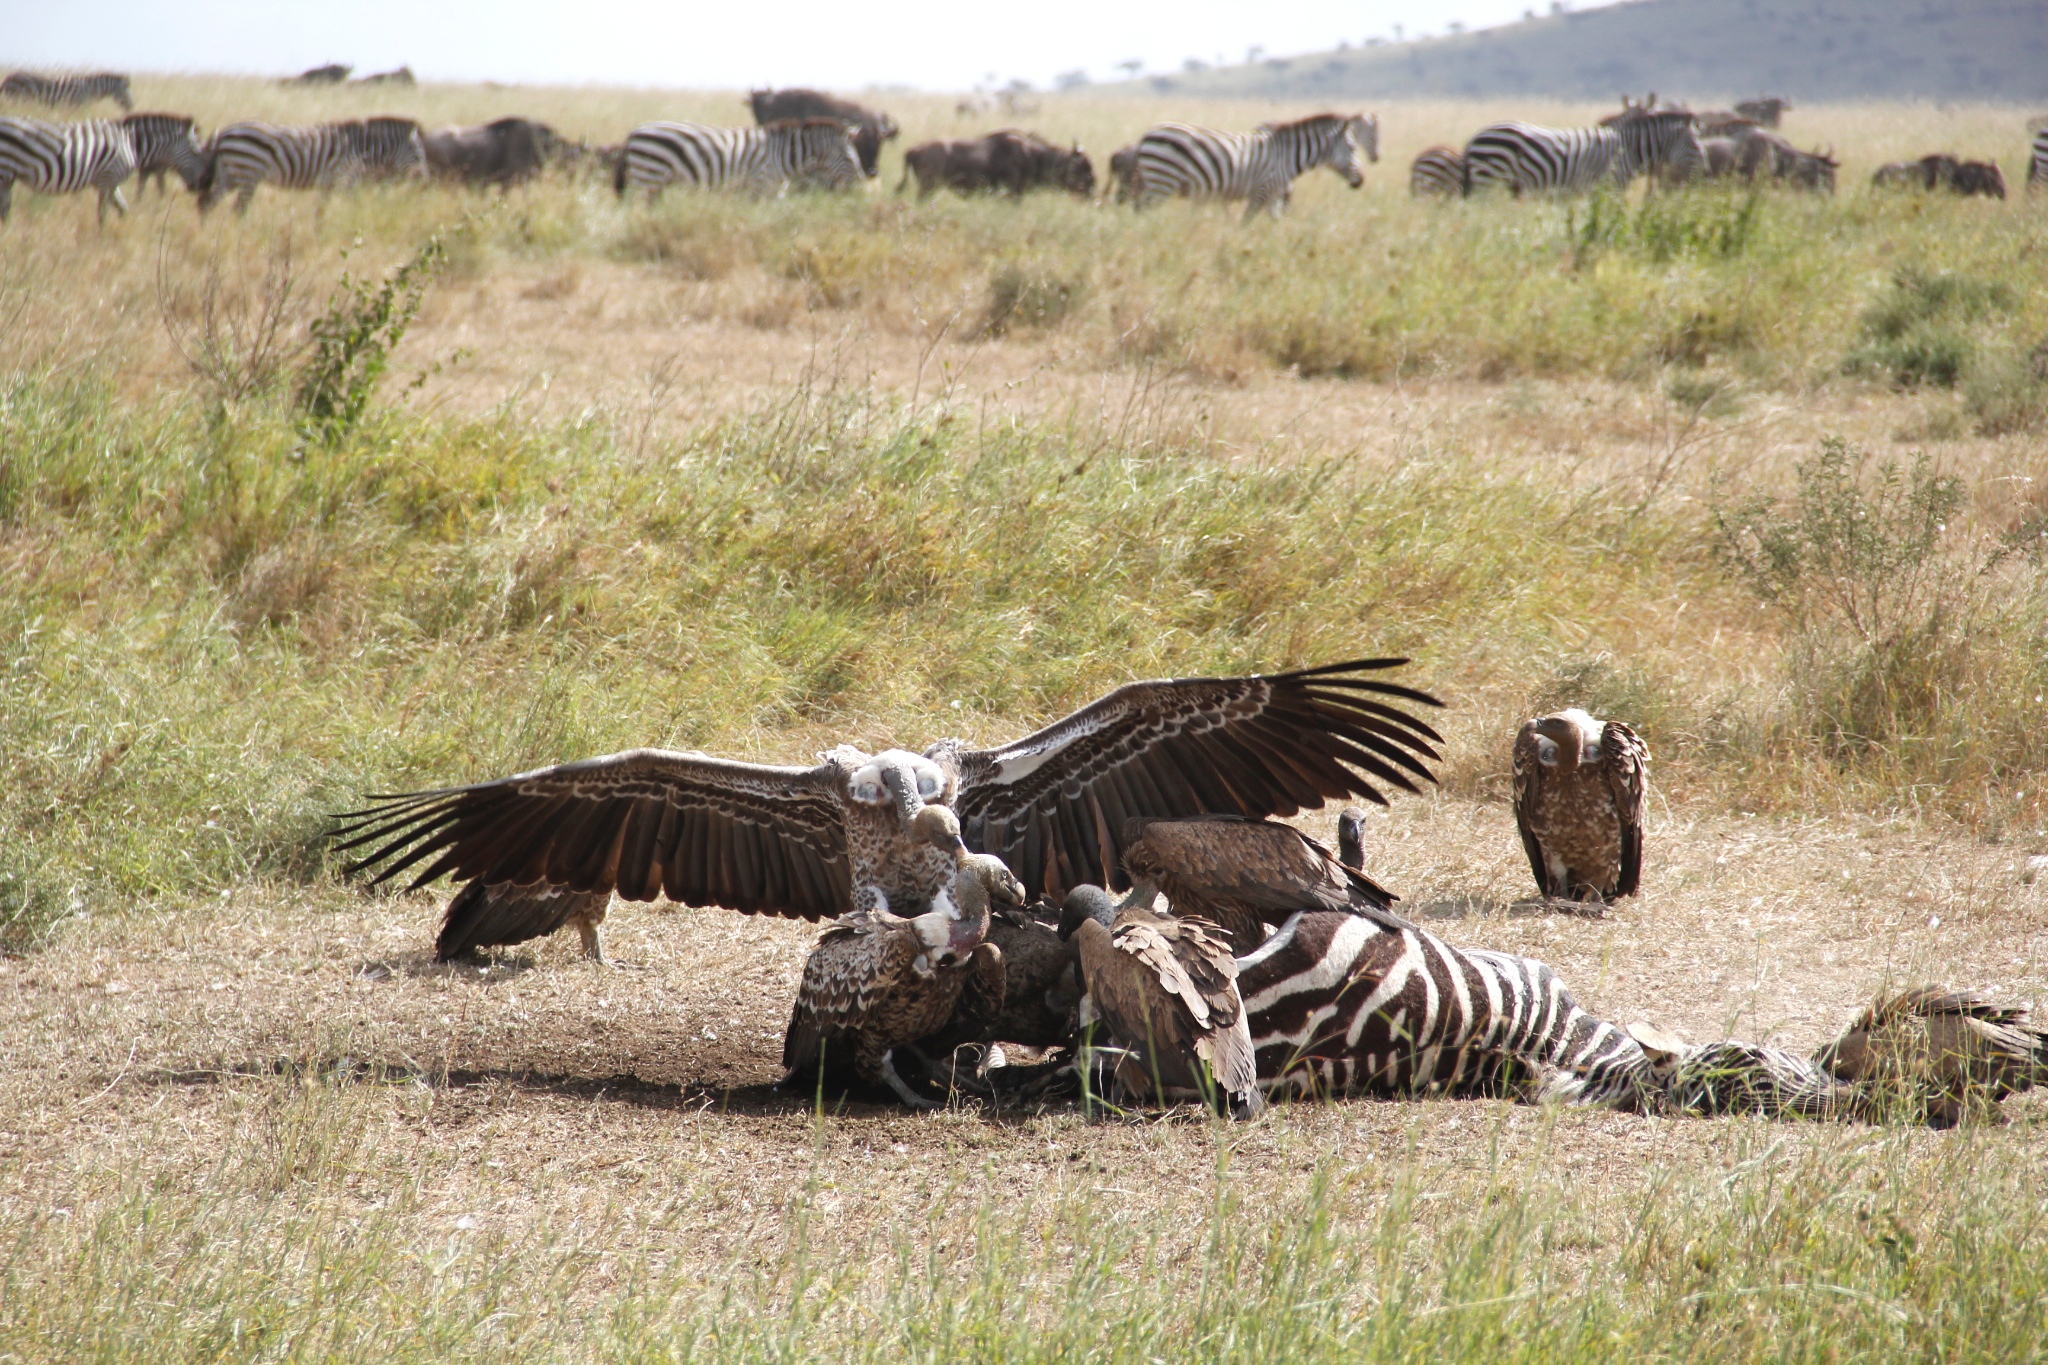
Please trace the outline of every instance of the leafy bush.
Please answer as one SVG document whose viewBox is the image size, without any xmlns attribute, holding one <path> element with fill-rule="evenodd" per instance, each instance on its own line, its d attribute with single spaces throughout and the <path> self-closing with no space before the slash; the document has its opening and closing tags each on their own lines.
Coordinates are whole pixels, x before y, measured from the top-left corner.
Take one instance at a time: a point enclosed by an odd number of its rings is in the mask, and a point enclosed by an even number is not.
<svg viewBox="0 0 2048 1365">
<path fill-rule="evenodd" d="M 1952 388 L 1963 375 L 1977 349 L 1971 326 L 2012 312 L 2017 302 L 2014 292 L 2002 283 L 1906 266 L 1896 272 L 1888 289 L 1865 310 L 1859 323 L 1865 341 L 1845 359 L 1847 372 L 1885 378 L 1902 387 L 1928 385 Z"/>
<path fill-rule="evenodd" d="M 297 400 L 311 432 L 328 444 L 336 444 L 358 428 L 374 390 L 389 365 L 390 358 L 422 306 L 427 289 L 447 260 L 447 250 L 441 235 L 436 233 L 377 286 L 344 272 L 330 298 L 326 312 L 312 323 L 313 352 L 301 374 Z"/>
<path fill-rule="evenodd" d="M 1753 189 L 1738 196 L 1713 186 L 1651 195 L 1632 214 L 1625 199 L 1608 192 L 1597 193 L 1587 202 L 1582 220 L 1575 205 L 1567 211 L 1567 235 L 1582 266 L 1607 249 L 1628 249 L 1659 263 L 1681 258 L 1733 259 L 1744 254 L 1757 237 L 1764 202 L 1761 192 Z"/>
<path fill-rule="evenodd" d="M 1797 490 L 1788 501 L 1759 494 L 1714 512 L 1715 548 L 1722 563 L 1790 628 L 1784 658 L 1787 705 L 1774 724 L 1781 738 L 1800 744 L 1813 739 L 1837 762 L 1862 764 L 1865 776 L 1896 788 L 1923 781 L 1947 788 L 1966 776 L 1991 782 L 2038 768 L 2043 748 L 2036 718 L 2025 702 L 2048 677 L 2048 640 L 2040 629 L 2043 583 L 2026 557 L 1951 531 L 1968 500 L 1962 480 L 1936 472 L 1924 455 L 1906 469 L 1891 460 L 1875 464 L 1841 439 L 1829 439 L 1816 456 L 1796 466 Z"/>
</svg>

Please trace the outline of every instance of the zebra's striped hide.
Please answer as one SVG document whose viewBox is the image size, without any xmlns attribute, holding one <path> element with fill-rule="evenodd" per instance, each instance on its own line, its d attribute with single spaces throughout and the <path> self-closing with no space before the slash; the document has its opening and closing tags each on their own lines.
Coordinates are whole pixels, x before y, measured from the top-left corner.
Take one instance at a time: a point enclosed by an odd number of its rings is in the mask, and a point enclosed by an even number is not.
<svg viewBox="0 0 2048 1365">
<path fill-rule="evenodd" d="M 1239 986 L 1252 1031 L 1260 1083 L 1265 1090 L 1302 1096 L 1450 1094 L 1528 1096 L 1537 1089 L 1560 1098 L 1624 1108 L 1644 1107 L 1655 1084 L 1644 1052 L 1625 1031 L 1583 1012 L 1549 966 L 1504 953 L 1459 950 L 1419 927 L 1391 930 L 1362 917 L 1332 912 L 1297 914 L 1239 963 Z"/>
</svg>

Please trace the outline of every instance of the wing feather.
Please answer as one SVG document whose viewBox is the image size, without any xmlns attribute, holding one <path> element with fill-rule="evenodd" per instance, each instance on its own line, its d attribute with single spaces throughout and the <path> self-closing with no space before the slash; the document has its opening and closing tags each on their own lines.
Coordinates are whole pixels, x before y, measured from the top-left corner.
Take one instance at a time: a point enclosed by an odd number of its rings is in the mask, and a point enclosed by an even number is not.
<svg viewBox="0 0 2048 1365">
<path fill-rule="evenodd" d="M 1648 748 L 1628 725 L 1606 721 L 1602 745 L 1603 769 L 1619 816 L 1621 853 L 1616 895 L 1631 895 L 1639 890 L 1642 855 L 1642 828 L 1646 813 Z"/>
<path fill-rule="evenodd" d="M 678 902 L 813 919 L 836 916 L 851 909 L 851 887 L 835 766 L 806 768 L 755 765 L 658 750 L 636 750 L 461 787 L 375 798 L 369 807 L 337 817 L 336 847 L 358 853 L 349 870 L 375 869 L 376 882 L 416 869 L 414 887 L 451 873 L 464 880 L 527 885 L 542 882 L 584 893 L 616 892 L 641 901 L 663 892 Z"/>
<path fill-rule="evenodd" d="M 1513 805 L 1518 831 L 1540 895 L 1549 896 L 1552 892 L 1545 856 L 1532 825 L 1533 816 L 1540 799 L 1541 765 L 1538 755 L 1536 721 L 1530 720 L 1523 725 L 1517 735 L 1512 754 Z"/>
<path fill-rule="evenodd" d="M 1425 692 L 1365 675 L 1401 666 L 1404 658 L 1358 660 L 1280 674 L 1138 682 L 1121 687 L 1060 721 L 999 749 L 959 751 L 961 782 L 957 806 L 970 847 L 1001 856 L 1029 886 L 1042 886 L 1049 870 L 1067 866 L 1077 880 L 1122 886 L 1120 831 L 1131 816 L 1186 817 L 1213 812 L 1257 818 L 1290 815 L 1328 800 L 1358 798 L 1385 805 L 1382 786 L 1414 792 L 1417 779 L 1428 781 L 1441 736 L 1400 704 L 1441 705 Z M 1095 799 L 1117 844 L 1106 867 L 1091 820 L 1058 818 L 1056 811 Z"/>
</svg>

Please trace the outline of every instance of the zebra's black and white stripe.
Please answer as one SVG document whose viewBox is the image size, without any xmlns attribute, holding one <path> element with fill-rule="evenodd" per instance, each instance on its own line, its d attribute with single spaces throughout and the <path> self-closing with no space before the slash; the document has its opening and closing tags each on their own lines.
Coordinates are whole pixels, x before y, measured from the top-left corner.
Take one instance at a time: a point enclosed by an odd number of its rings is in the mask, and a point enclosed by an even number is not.
<svg viewBox="0 0 2048 1365">
<path fill-rule="evenodd" d="M 1677 185 L 1703 177 L 1706 157 L 1699 141 L 1696 118 L 1688 111 L 1637 108 L 1610 122 L 1610 126 L 1620 135 L 1627 151 L 1631 173 L 1660 178 Z"/>
<path fill-rule="evenodd" d="M 134 108 L 127 75 L 114 73 L 62 76 L 52 76 L 21 70 L 12 73 L 0 82 L 0 98 L 13 98 L 50 107 L 82 106 L 104 98 L 113 100 L 125 111 Z"/>
<path fill-rule="evenodd" d="M 639 126 L 628 138 L 614 177 L 614 188 L 622 197 L 632 188 L 646 188 L 651 199 L 670 183 L 703 189 L 740 191 L 764 196 L 780 194 L 793 184 L 837 190 L 858 183 L 863 176 L 849 127 L 832 119 L 788 120 L 752 128 L 658 121 Z"/>
<path fill-rule="evenodd" d="M 5 221 L 10 211 L 13 185 L 18 181 L 35 191 L 61 195 L 92 187 L 98 191 L 99 220 L 103 225 L 109 202 L 125 215 L 128 206 L 118 187 L 135 171 L 135 160 L 128 136 L 120 123 L 105 121 L 54 124 L 28 119 L 0 118 L 0 221 Z"/>
<path fill-rule="evenodd" d="M 327 189 L 353 180 L 425 173 L 425 157 L 419 124 L 409 119 L 380 117 L 293 128 L 249 121 L 228 126 L 212 138 L 199 204 L 204 212 L 231 191 L 238 191 L 237 211 L 246 210 L 258 186 L 267 182 L 288 189 Z"/>
<path fill-rule="evenodd" d="M 2048 128 L 2036 132 L 2032 140 L 2029 172 L 2027 183 L 2030 192 L 2039 189 L 2048 189 Z"/>
<path fill-rule="evenodd" d="M 1503 122 L 1481 129 L 1468 143 L 1465 150 L 1468 192 L 1492 185 L 1502 186 L 1518 197 L 1525 192 L 1584 192 L 1604 182 L 1625 190 L 1634 172 L 1624 138 L 1614 127 L 1558 129 L 1518 122 Z"/>
<path fill-rule="evenodd" d="M 194 119 L 189 116 L 160 113 L 129 114 L 120 122 L 128 135 L 134 159 L 139 191 L 153 176 L 159 189 L 163 189 L 167 172 L 176 171 L 188 189 L 197 189 L 204 178 L 207 164 L 206 154 L 194 130 Z"/>
<path fill-rule="evenodd" d="M 1330 166 L 1355 189 L 1364 182 L 1363 160 L 1378 161 L 1378 124 L 1376 116 L 1322 114 L 1288 123 L 1266 125 L 1250 133 L 1227 132 L 1181 123 L 1160 124 L 1149 130 L 1138 143 L 1133 178 L 1135 203 L 1141 208 L 1170 196 L 1247 201 L 1245 221 L 1264 208 L 1279 216 L 1289 203 L 1292 180 L 1316 166 Z"/>
<path fill-rule="evenodd" d="M 1582 1011 L 1549 966 L 1505 953 L 1459 950 L 1419 927 L 1391 930 L 1365 917 L 1333 912 L 1299 913 L 1238 962 L 1240 989 L 1253 1038 L 1262 1087 L 1299 1096 L 1544 1093 L 1578 1102 L 1638 1109 L 1651 1101 L 1655 1087 L 1646 1053 L 1626 1031 Z"/>
<path fill-rule="evenodd" d="M 1465 192 L 1465 160 L 1463 154 L 1455 148 L 1440 145 L 1429 148 L 1418 154 L 1411 168 L 1410 189 L 1413 197 L 1459 197 Z"/>
</svg>

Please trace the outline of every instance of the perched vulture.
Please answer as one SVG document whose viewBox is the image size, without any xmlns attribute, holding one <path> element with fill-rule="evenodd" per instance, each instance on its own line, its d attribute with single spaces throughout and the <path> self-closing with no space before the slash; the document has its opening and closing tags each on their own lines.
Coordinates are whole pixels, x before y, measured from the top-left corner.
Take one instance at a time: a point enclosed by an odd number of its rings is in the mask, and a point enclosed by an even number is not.
<svg viewBox="0 0 2048 1365">
<path fill-rule="evenodd" d="M 1919 987 L 1873 1001 L 1839 1038 L 1817 1050 L 1812 1061 L 1835 1078 L 1871 1091 L 1873 1102 L 1908 1100 L 1924 1103 L 1930 1123 L 1951 1127 L 1972 1115 L 1998 1120 L 1998 1100 L 2048 1080 L 2048 1031 L 2034 1021 L 2027 1006 L 1995 1006 L 1974 992 Z"/>
<path fill-rule="evenodd" d="M 960 1011 L 972 1017 L 992 1017 L 1001 1010 L 1006 992 L 1002 953 L 986 941 L 993 901 L 1016 906 L 1024 901 L 1023 888 L 996 857 L 969 853 L 961 841 L 957 819 L 946 806 L 929 806 L 918 812 L 911 831 L 920 844 L 946 852 L 956 871 L 951 885 L 934 898 L 929 909 L 911 919 L 889 914 L 845 918 L 826 930 L 807 961 L 784 1043 L 785 1087 L 844 1065 L 861 1081 L 884 1084 L 913 1108 L 936 1107 L 909 1087 L 892 1064 L 892 1051 L 939 1031 Z"/>
<path fill-rule="evenodd" d="M 1338 860 L 1346 867 L 1363 873 L 1364 867 L 1364 828 L 1365 812 L 1356 806 L 1347 806 L 1339 813 L 1336 830 L 1338 847 Z"/>
<path fill-rule="evenodd" d="M 1579 708 L 1527 721 L 1520 729 L 1513 750 L 1514 807 L 1521 837 L 1540 891 L 1546 899 L 1607 900 L 1636 893 L 1639 885 L 1649 756 L 1646 746 L 1625 724 L 1599 721 Z"/>
<path fill-rule="evenodd" d="M 1082 886 L 1067 894 L 1060 931 L 1078 944 L 1085 995 L 1081 1019 L 1101 1018 L 1114 1044 L 1126 1053 L 1115 1069 L 1118 1086 L 1130 1095 L 1164 1102 L 1186 1098 L 1226 1103 L 1233 1117 L 1252 1117 L 1264 1107 L 1245 1010 L 1237 988 L 1237 964 L 1227 943 L 1197 922 L 1161 914 L 1138 902 L 1117 906 L 1100 887 Z"/>
<path fill-rule="evenodd" d="M 1440 705 L 1425 693 L 1369 676 L 1407 661 L 1371 658 L 1274 675 L 1133 682 L 1018 742 L 986 750 L 943 739 L 921 755 L 894 748 L 874 756 L 842 745 L 812 767 L 755 765 L 690 753 L 643 749 L 545 768 L 475 785 L 388 796 L 337 819 L 337 847 L 357 852 L 351 871 L 375 867 L 378 882 L 409 872 L 416 888 L 445 875 L 490 886 L 547 884 L 573 891 L 812 919 L 890 914 L 892 907 L 929 904 L 955 871 L 946 852 L 911 838 L 911 820 L 927 802 L 953 807 L 969 848 L 999 856 L 1031 890 L 1056 899 L 1080 883 L 1123 885 L 1121 833 L 1131 816 L 1186 817 L 1217 811 L 1257 820 L 1352 796 L 1383 804 L 1382 785 L 1415 792 L 1441 737 L 1397 702 Z"/>
<path fill-rule="evenodd" d="M 1134 818 L 1124 826 L 1124 861 L 1137 903 L 1149 905 L 1154 894 L 1165 893 L 1175 917 L 1205 919 L 1226 934 L 1236 954 L 1250 953 L 1265 939 L 1267 926 L 1277 927 L 1299 912 L 1343 911 L 1368 917 L 1384 927 L 1398 930 L 1412 926 L 1388 909 L 1395 898 L 1358 869 L 1340 864 L 1325 845 L 1287 824 L 1232 816 L 1205 816 L 1178 820 Z"/>
<path fill-rule="evenodd" d="M 515 944 L 548 936 L 571 924 L 579 931 L 586 959 L 613 966 L 605 955 L 600 927 L 607 915 L 610 892 L 579 893 L 543 882 L 524 886 L 508 883 L 488 884 L 478 879 L 464 884 L 449 901 L 436 945 L 436 959 L 445 963 L 467 956 L 480 948 Z"/>
</svg>

